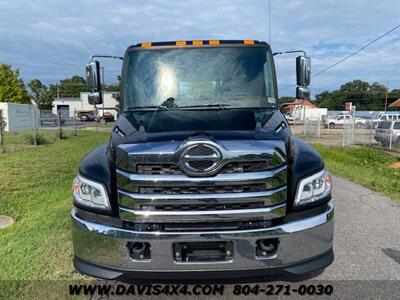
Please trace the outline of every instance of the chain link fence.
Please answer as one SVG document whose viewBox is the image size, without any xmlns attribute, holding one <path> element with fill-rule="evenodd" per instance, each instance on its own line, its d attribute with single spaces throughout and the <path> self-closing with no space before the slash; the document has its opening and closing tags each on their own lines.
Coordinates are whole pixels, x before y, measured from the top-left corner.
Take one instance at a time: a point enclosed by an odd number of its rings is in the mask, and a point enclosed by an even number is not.
<svg viewBox="0 0 400 300">
<path fill-rule="evenodd" d="M 54 142 L 58 140 L 67 139 L 77 135 L 83 130 L 97 132 L 103 131 L 110 132 L 113 124 L 113 118 L 107 122 L 90 112 L 75 111 L 70 115 L 64 113 L 60 111 L 56 114 L 49 110 L 42 110 L 33 113 L 40 115 L 32 117 L 32 129 L 23 131 L 13 132 L 5 132 L 7 121 L 0 109 L 0 153 L 18 151 L 18 149 L 46 144 Z M 340 125 L 330 126 L 318 118 L 308 118 L 303 121 L 295 121 L 291 126 L 292 133 L 310 143 L 321 144 L 331 146 L 339 146 L 346 147 L 355 145 L 376 147 L 386 149 L 400 154 L 400 121 L 389 122 L 375 126 L 368 126 L 368 124 L 356 124 L 349 119 Z"/>
<path fill-rule="evenodd" d="M 377 126 L 367 122 L 363 124 L 353 122 L 352 119 L 346 120 L 341 125 L 330 126 L 322 121 L 314 119 L 305 119 L 303 122 L 298 121 L 291 125 L 292 133 L 302 139 L 309 143 L 321 144 L 331 146 L 340 146 L 344 147 L 355 146 L 369 146 L 392 151 L 395 153 L 400 153 L 400 121 L 386 122 L 378 124 Z"/>
<path fill-rule="evenodd" d="M 52 143 L 61 140 L 71 138 L 78 135 L 80 131 L 105 132 L 110 132 L 114 122 L 114 118 L 105 119 L 90 112 L 75 111 L 70 115 L 60 111 L 56 114 L 50 110 L 33 111 L 33 115 L 31 121 L 31 129 L 6 132 L 7 121 L 0 109 L 0 154 L 10 152 L 16 152 L 21 149 Z"/>
</svg>

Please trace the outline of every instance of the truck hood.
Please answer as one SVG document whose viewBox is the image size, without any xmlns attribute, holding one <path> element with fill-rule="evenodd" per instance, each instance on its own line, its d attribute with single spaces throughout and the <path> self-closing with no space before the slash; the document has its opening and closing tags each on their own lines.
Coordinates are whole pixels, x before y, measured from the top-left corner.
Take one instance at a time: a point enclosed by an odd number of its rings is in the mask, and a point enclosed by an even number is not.
<svg viewBox="0 0 400 300">
<path fill-rule="evenodd" d="M 177 140 L 185 140 L 192 137 L 201 136 L 206 136 L 211 139 L 220 140 L 282 140 L 288 142 L 290 132 L 287 122 L 283 115 L 278 110 L 256 111 L 248 109 L 228 109 L 226 110 L 209 110 L 199 111 L 199 110 L 144 112 L 137 112 L 133 113 L 127 112 L 121 114 L 113 128 L 112 133 L 112 146 L 116 147 L 121 144 L 144 143 L 151 142 Z"/>
</svg>

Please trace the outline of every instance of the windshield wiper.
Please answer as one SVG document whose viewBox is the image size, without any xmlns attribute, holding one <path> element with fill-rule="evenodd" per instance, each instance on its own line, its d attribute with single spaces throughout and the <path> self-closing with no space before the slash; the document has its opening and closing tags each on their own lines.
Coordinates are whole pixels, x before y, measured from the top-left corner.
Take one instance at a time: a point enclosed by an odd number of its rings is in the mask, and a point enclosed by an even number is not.
<svg viewBox="0 0 400 300">
<path fill-rule="evenodd" d="M 175 107 L 179 109 L 182 108 L 212 108 L 225 109 L 227 107 L 232 106 L 231 104 L 223 103 L 215 103 L 211 104 L 205 104 L 195 105 L 181 106 Z"/>
<path fill-rule="evenodd" d="M 164 110 L 168 111 L 170 109 L 166 107 L 161 105 L 157 106 L 155 105 L 153 106 L 141 106 L 129 107 L 125 109 L 125 111 L 129 111 L 142 110 Z"/>
</svg>

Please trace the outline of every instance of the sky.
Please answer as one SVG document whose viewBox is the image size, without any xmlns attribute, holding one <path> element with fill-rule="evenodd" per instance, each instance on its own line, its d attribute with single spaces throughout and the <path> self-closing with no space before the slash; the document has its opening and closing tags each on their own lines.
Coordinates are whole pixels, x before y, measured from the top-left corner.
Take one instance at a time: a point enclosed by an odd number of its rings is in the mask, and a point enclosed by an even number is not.
<svg viewBox="0 0 400 300">
<path fill-rule="evenodd" d="M 146 1 L 42 1 L 0 0 L 0 63 L 11 64 L 14 69 L 19 68 L 25 84 L 36 78 L 47 84 L 75 75 L 84 76 L 84 67 L 92 54 L 122 55 L 129 45 L 145 41 L 157 41 L 211 39 L 250 39 L 271 42 L 273 52 L 304 49 L 312 59 L 312 70 L 314 74 L 348 55 L 400 23 L 400 0 L 394 0 L 303 0 L 271 0 L 269 5 L 268 0 L 228 1 L 209 0 L 197 1 L 192 0 Z M 312 95 L 339 88 L 342 83 L 355 79 L 371 82 L 388 83 L 389 89 L 400 88 L 400 29 L 398 29 L 335 68 L 312 79 L 310 88 Z M 280 96 L 293 96 L 295 92 L 295 55 L 275 56 Z M 116 60 L 103 62 L 106 82 L 113 83 L 121 69 L 121 62 Z"/>
</svg>

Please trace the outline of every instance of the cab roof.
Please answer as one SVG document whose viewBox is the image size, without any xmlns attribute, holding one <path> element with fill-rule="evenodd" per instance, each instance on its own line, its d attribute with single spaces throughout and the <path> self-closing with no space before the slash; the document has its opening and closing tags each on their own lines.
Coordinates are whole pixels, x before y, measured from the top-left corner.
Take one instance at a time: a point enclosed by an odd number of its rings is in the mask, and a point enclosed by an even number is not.
<svg viewBox="0 0 400 300">
<path fill-rule="evenodd" d="M 180 40 L 182 41 L 177 41 L 155 42 L 145 42 L 139 43 L 135 45 L 130 46 L 129 48 L 142 48 L 163 47 L 168 46 L 173 47 L 196 46 L 207 46 L 230 45 L 252 45 L 267 46 L 267 43 L 254 40 Z"/>
</svg>

